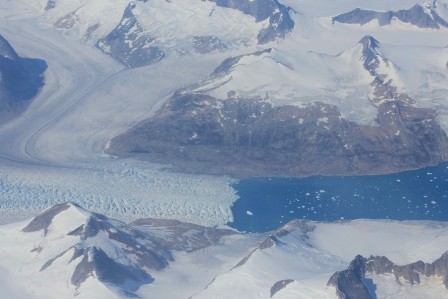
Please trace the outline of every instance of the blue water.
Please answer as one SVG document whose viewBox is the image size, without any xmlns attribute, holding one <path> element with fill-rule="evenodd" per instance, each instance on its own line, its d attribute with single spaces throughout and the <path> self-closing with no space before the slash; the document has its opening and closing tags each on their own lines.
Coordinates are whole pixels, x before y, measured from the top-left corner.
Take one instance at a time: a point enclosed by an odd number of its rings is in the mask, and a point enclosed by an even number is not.
<svg viewBox="0 0 448 299">
<path fill-rule="evenodd" d="M 432 220 L 443 221 L 448 221 L 448 162 L 434 167 L 388 175 L 370 176 L 348 176 L 326 177 L 318 176 L 306 178 L 254 178 L 242 180 L 233 187 L 237 190 L 239 198 L 232 207 L 234 219 L 230 226 L 240 231 L 253 232 L 263 232 L 276 229 L 293 219 L 303 219 L 323 221 L 358 219 Z"/>
</svg>

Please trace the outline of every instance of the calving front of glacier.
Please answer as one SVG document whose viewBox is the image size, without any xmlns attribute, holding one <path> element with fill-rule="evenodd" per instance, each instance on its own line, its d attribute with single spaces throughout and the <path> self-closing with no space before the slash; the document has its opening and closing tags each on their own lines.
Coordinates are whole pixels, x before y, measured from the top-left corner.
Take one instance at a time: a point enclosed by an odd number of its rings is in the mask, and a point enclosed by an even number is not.
<svg viewBox="0 0 448 299">
<path fill-rule="evenodd" d="M 147 217 L 177 219 L 209 226 L 223 226 L 234 219 L 230 207 L 237 197 L 231 185 L 236 180 L 226 177 L 220 177 L 201 175 L 196 176 L 174 172 L 164 166 L 141 163 L 134 161 L 110 161 L 106 163 L 99 163 L 79 164 L 73 167 L 32 166 L 25 168 L 20 167 L 13 163 L 7 163 L 3 162 L 0 171 L 0 223 L 6 223 L 23 219 L 47 207 L 61 202 L 70 201 L 81 205 L 89 209 L 126 221 Z"/>
</svg>

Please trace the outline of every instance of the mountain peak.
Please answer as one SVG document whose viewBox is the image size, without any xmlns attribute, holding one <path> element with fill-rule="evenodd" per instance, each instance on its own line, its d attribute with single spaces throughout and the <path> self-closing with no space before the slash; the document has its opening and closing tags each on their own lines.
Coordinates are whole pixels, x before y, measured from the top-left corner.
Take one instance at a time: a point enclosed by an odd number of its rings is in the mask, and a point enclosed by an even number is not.
<svg viewBox="0 0 448 299">
<path fill-rule="evenodd" d="M 70 202 L 63 203 L 57 204 L 45 210 L 32 219 L 30 223 L 26 227 L 21 230 L 24 232 L 36 232 L 44 229 L 44 235 L 47 235 L 49 229 L 52 224 L 55 217 L 63 213 L 72 212 L 82 216 L 82 218 L 86 218 L 91 214 L 82 208 L 78 205 L 74 203 Z"/>
<path fill-rule="evenodd" d="M 360 40 L 358 43 L 362 45 L 364 50 L 369 49 L 375 49 L 380 48 L 380 42 L 370 35 L 367 35 L 360 39 Z"/>
</svg>

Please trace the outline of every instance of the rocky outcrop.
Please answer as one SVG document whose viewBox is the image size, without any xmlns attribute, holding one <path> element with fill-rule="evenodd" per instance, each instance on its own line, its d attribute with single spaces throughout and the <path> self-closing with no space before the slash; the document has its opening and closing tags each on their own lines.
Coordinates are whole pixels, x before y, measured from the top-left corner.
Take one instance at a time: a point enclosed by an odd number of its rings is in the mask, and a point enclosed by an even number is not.
<svg viewBox="0 0 448 299">
<path fill-rule="evenodd" d="M 123 265 L 109 257 L 104 251 L 95 247 L 75 250 L 73 259 L 81 258 L 81 261 L 77 265 L 71 278 L 71 282 L 74 286 L 79 287 L 90 277 L 96 277 L 99 281 L 112 284 L 119 287 L 128 293 L 136 291 L 143 284 L 151 283 L 154 279 L 140 267 L 135 267 Z"/>
<path fill-rule="evenodd" d="M 271 287 L 270 292 L 270 296 L 271 298 L 280 291 L 286 287 L 290 284 L 294 282 L 294 280 L 290 279 L 285 279 L 287 280 L 282 280 L 277 282 Z"/>
<path fill-rule="evenodd" d="M 277 39 L 278 38 L 284 38 L 294 27 L 294 22 L 290 16 L 290 8 L 283 5 L 276 0 L 210 0 L 217 4 L 218 6 L 230 8 L 239 10 L 246 14 L 253 16 L 257 22 L 260 22 L 268 20 L 269 24 L 267 27 L 260 31 L 257 37 L 259 44 L 263 44 Z"/>
<path fill-rule="evenodd" d="M 227 49 L 227 45 L 220 40 L 220 39 L 215 36 L 193 36 L 193 46 L 195 51 L 200 54 L 205 54 L 218 51 L 222 51 L 226 49 Z"/>
<path fill-rule="evenodd" d="M 48 0 L 46 5 L 45 10 L 46 11 L 50 10 L 56 7 L 56 1 L 54 0 Z"/>
<path fill-rule="evenodd" d="M 398 100 L 390 100 L 379 105 L 378 126 L 362 126 L 343 118 L 337 107 L 317 102 L 301 107 L 287 105 L 275 107 L 263 99 L 229 99 L 222 101 L 203 94 L 176 94 L 156 116 L 126 133 L 113 139 L 108 152 L 115 155 L 131 155 L 154 161 L 178 165 L 183 171 L 216 174 L 228 174 L 236 177 L 257 176 L 297 176 L 319 174 L 364 174 L 385 173 L 425 166 L 438 163 L 445 159 L 448 147 L 448 140 L 444 132 L 437 123 L 435 110 L 415 108 Z"/>
<path fill-rule="evenodd" d="M 143 29 L 132 11 L 136 4 L 130 3 L 125 10 L 122 19 L 115 29 L 103 38 L 97 41 L 96 46 L 105 53 L 110 55 L 128 67 L 137 67 L 156 63 L 163 59 L 165 55 L 161 49 L 154 44 L 154 38 L 148 35 L 143 33 Z"/>
<path fill-rule="evenodd" d="M 378 22 L 379 26 L 391 25 L 393 20 L 396 19 L 402 22 L 414 25 L 420 28 L 435 29 L 448 28 L 448 22 L 439 15 L 431 4 L 427 3 L 423 5 L 417 4 L 406 10 L 392 11 L 382 12 L 370 10 L 366 10 L 358 8 L 350 12 L 333 17 L 333 23 L 338 22 L 340 23 L 364 25 L 374 20 Z"/>
<path fill-rule="evenodd" d="M 234 268 L 237 268 L 244 265 L 251 257 L 255 253 L 258 251 L 262 251 L 276 246 L 286 246 L 287 244 L 282 241 L 281 242 L 281 238 L 293 232 L 298 233 L 296 236 L 307 243 L 308 238 L 308 233 L 314 231 L 315 226 L 308 223 L 307 221 L 303 220 L 296 219 L 289 222 L 287 224 L 268 235 L 264 241 L 259 244 L 259 246 L 254 249 L 237 264 Z"/>
<path fill-rule="evenodd" d="M 253 37 L 247 38 L 229 37 L 235 33 L 207 32 L 200 30 L 195 33 L 195 29 L 181 37 L 173 34 L 174 38 L 166 37 L 159 38 L 158 29 L 147 25 L 143 22 L 144 15 L 138 13 L 134 14 L 134 11 L 138 5 L 145 5 L 134 2 L 130 2 L 124 11 L 122 18 L 118 24 L 110 33 L 96 41 L 96 45 L 100 50 L 129 67 L 136 67 L 154 64 L 165 58 L 165 56 L 174 53 L 179 56 L 193 53 L 206 54 L 253 43 L 264 44 L 284 37 L 294 29 L 294 23 L 290 15 L 290 8 L 283 5 L 276 0 L 245 0 L 241 1 L 227 0 L 208 0 L 215 3 L 218 8 L 213 5 L 207 4 L 211 8 L 210 17 L 216 9 L 228 8 L 238 10 L 253 17 L 252 21 L 256 23 L 264 22 L 262 29 L 255 29 Z M 72 29 L 79 21 L 75 11 L 62 17 L 56 22 L 55 27 L 63 29 Z M 93 31 L 98 28 L 100 24 L 93 24 L 86 31 L 85 38 L 89 39 Z M 52 9 L 56 4 L 48 2 L 47 10 Z M 228 20 L 223 19 L 221 25 L 225 27 Z M 205 3 L 198 2 L 197 5 L 205 5 Z M 150 9 L 160 9 L 156 7 Z"/>
<path fill-rule="evenodd" d="M 231 230 L 225 229 L 210 228 L 190 223 L 187 223 L 175 220 L 163 219 L 156 219 L 147 218 L 137 220 L 129 224 L 132 227 L 147 235 L 151 235 L 151 240 L 155 241 L 163 247 L 168 248 L 172 250 L 189 252 L 208 247 L 217 243 L 222 237 L 235 234 L 237 233 Z M 162 236 L 157 233 L 161 230 L 166 231 L 166 234 Z"/>
<path fill-rule="evenodd" d="M 421 261 L 401 266 L 395 264 L 386 257 L 382 256 L 373 256 L 366 258 L 358 255 L 350 264 L 349 269 L 334 273 L 328 282 L 327 285 L 336 287 L 338 297 L 342 299 L 358 298 L 373 299 L 377 297 L 372 290 L 368 290 L 366 283 L 366 276 L 371 275 L 394 275 L 397 284 L 407 283 L 413 285 L 418 285 L 421 281 L 421 276 L 430 277 L 437 277 L 441 278 L 444 285 L 448 290 L 448 251 L 432 263 L 425 263 Z"/>
<path fill-rule="evenodd" d="M 58 204 L 44 211 L 36 216 L 32 220 L 27 226 L 22 229 L 22 231 L 28 233 L 32 232 L 36 232 L 42 230 L 44 231 L 44 236 L 46 235 L 52 222 L 53 222 L 53 218 L 57 215 L 73 206 L 76 206 L 76 204 L 68 203 L 61 203 L 63 204 Z"/>
<path fill-rule="evenodd" d="M 128 296 L 135 296 L 134 292 L 138 290 L 141 285 L 154 282 L 151 273 L 165 269 L 174 260 L 172 251 L 182 251 L 187 252 L 215 245 L 220 241 L 222 237 L 237 233 L 231 230 L 202 227 L 198 225 L 173 220 L 141 219 L 136 221 L 129 225 L 116 220 L 110 219 L 102 215 L 89 212 L 74 203 L 60 203 L 44 211 L 31 220 L 21 231 L 28 234 L 43 232 L 42 240 L 30 252 L 48 257 L 48 246 L 52 246 L 50 257 L 40 267 L 40 272 L 51 271 L 59 271 L 54 268 L 60 267 L 61 261 L 72 266 L 71 283 L 78 289 L 90 278 L 114 287 Z M 59 252 L 53 248 L 60 248 Z"/>
<path fill-rule="evenodd" d="M 343 271 L 337 272 L 331 276 L 330 280 L 328 281 L 327 286 L 335 286 L 338 298 L 345 299 L 373 299 L 373 298 L 364 284 L 363 281 L 366 270 L 365 267 L 365 259 L 361 256 L 356 256 L 354 260 L 350 264 L 349 268 Z"/>
</svg>

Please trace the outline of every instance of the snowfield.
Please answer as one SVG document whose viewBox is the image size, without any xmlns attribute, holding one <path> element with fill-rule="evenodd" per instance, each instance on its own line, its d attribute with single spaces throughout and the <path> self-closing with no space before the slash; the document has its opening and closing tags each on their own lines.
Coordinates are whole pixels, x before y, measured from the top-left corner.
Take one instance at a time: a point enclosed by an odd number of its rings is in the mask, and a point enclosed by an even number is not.
<svg viewBox="0 0 448 299">
<path fill-rule="evenodd" d="M 420 260 L 431 262 L 441 256 L 447 249 L 448 236 L 446 223 L 423 222 L 373 221 L 359 220 L 355 221 L 328 223 L 307 223 L 315 227 L 314 231 L 306 233 L 308 237 L 304 237 L 298 229 L 294 229 L 288 234 L 279 236 L 270 247 L 262 245 L 246 259 L 228 272 L 218 276 L 202 291 L 191 298 L 283 298 L 337 298 L 335 288 L 326 286 L 328 280 L 333 273 L 346 268 L 355 255 L 361 254 L 367 257 L 371 255 L 386 256 L 396 264 L 405 264 Z M 378 298 L 437 298 L 448 291 L 443 285 L 441 278 L 423 279 L 421 285 L 412 285 L 403 281 L 401 286 L 393 279 L 383 275 L 377 275 L 379 280 L 377 286 L 377 292 Z M 282 280 L 289 280 L 293 281 L 272 296 L 272 287 L 277 282 Z"/>
<path fill-rule="evenodd" d="M 232 234 L 222 236 L 217 242 L 193 251 L 176 250 L 172 252 L 173 258 L 164 270 L 146 269 L 155 281 L 140 286 L 135 294 L 142 298 L 162 298 L 166 299 L 193 298 L 320 298 L 337 299 L 335 287 L 325 285 L 334 272 L 346 269 L 356 254 L 385 256 L 398 265 L 417 261 L 432 262 L 447 251 L 448 234 L 447 223 L 406 221 L 358 220 L 334 223 L 293 221 L 271 234 Z M 130 298 L 125 294 L 126 284 L 118 287 L 116 283 L 105 283 L 95 271 L 78 288 L 73 283 L 73 273 L 80 273 L 76 266 L 82 264 L 80 256 L 74 257 L 74 249 L 100 249 L 116 261 L 126 265 L 133 262 L 121 252 L 128 250 L 129 256 L 136 253 L 125 244 L 140 244 L 145 247 L 152 243 L 150 233 L 147 239 L 140 237 L 134 239 L 122 238 L 112 235 L 120 231 L 125 237 L 127 232 L 138 230 L 139 225 L 129 226 L 100 215 L 94 215 L 83 209 L 71 204 L 59 205 L 55 214 L 44 212 L 37 216 L 48 215 L 38 221 L 31 220 L 0 226 L 0 284 L 3 293 L 14 298 Z M 387 275 L 370 275 L 366 277 L 374 280 L 378 298 L 395 298 L 403 296 L 407 298 L 442 298 L 446 293 L 441 277 L 422 277 L 421 283 L 413 285 L 404 280 L 399 285 L 395 279 Z M 176 227 L 166 228 L 162 225 L 154 232 L 161 241 L 176 233 Z M 92 219 L 96 219 L 83 234 L 72 233 L 79 230 L 80 225 L 88 226 Z M 95 265 L 97 272 L 108 268 L 108 263 Z M 70 207 L 61 209 L 65 205 Z"/>
</svg>

